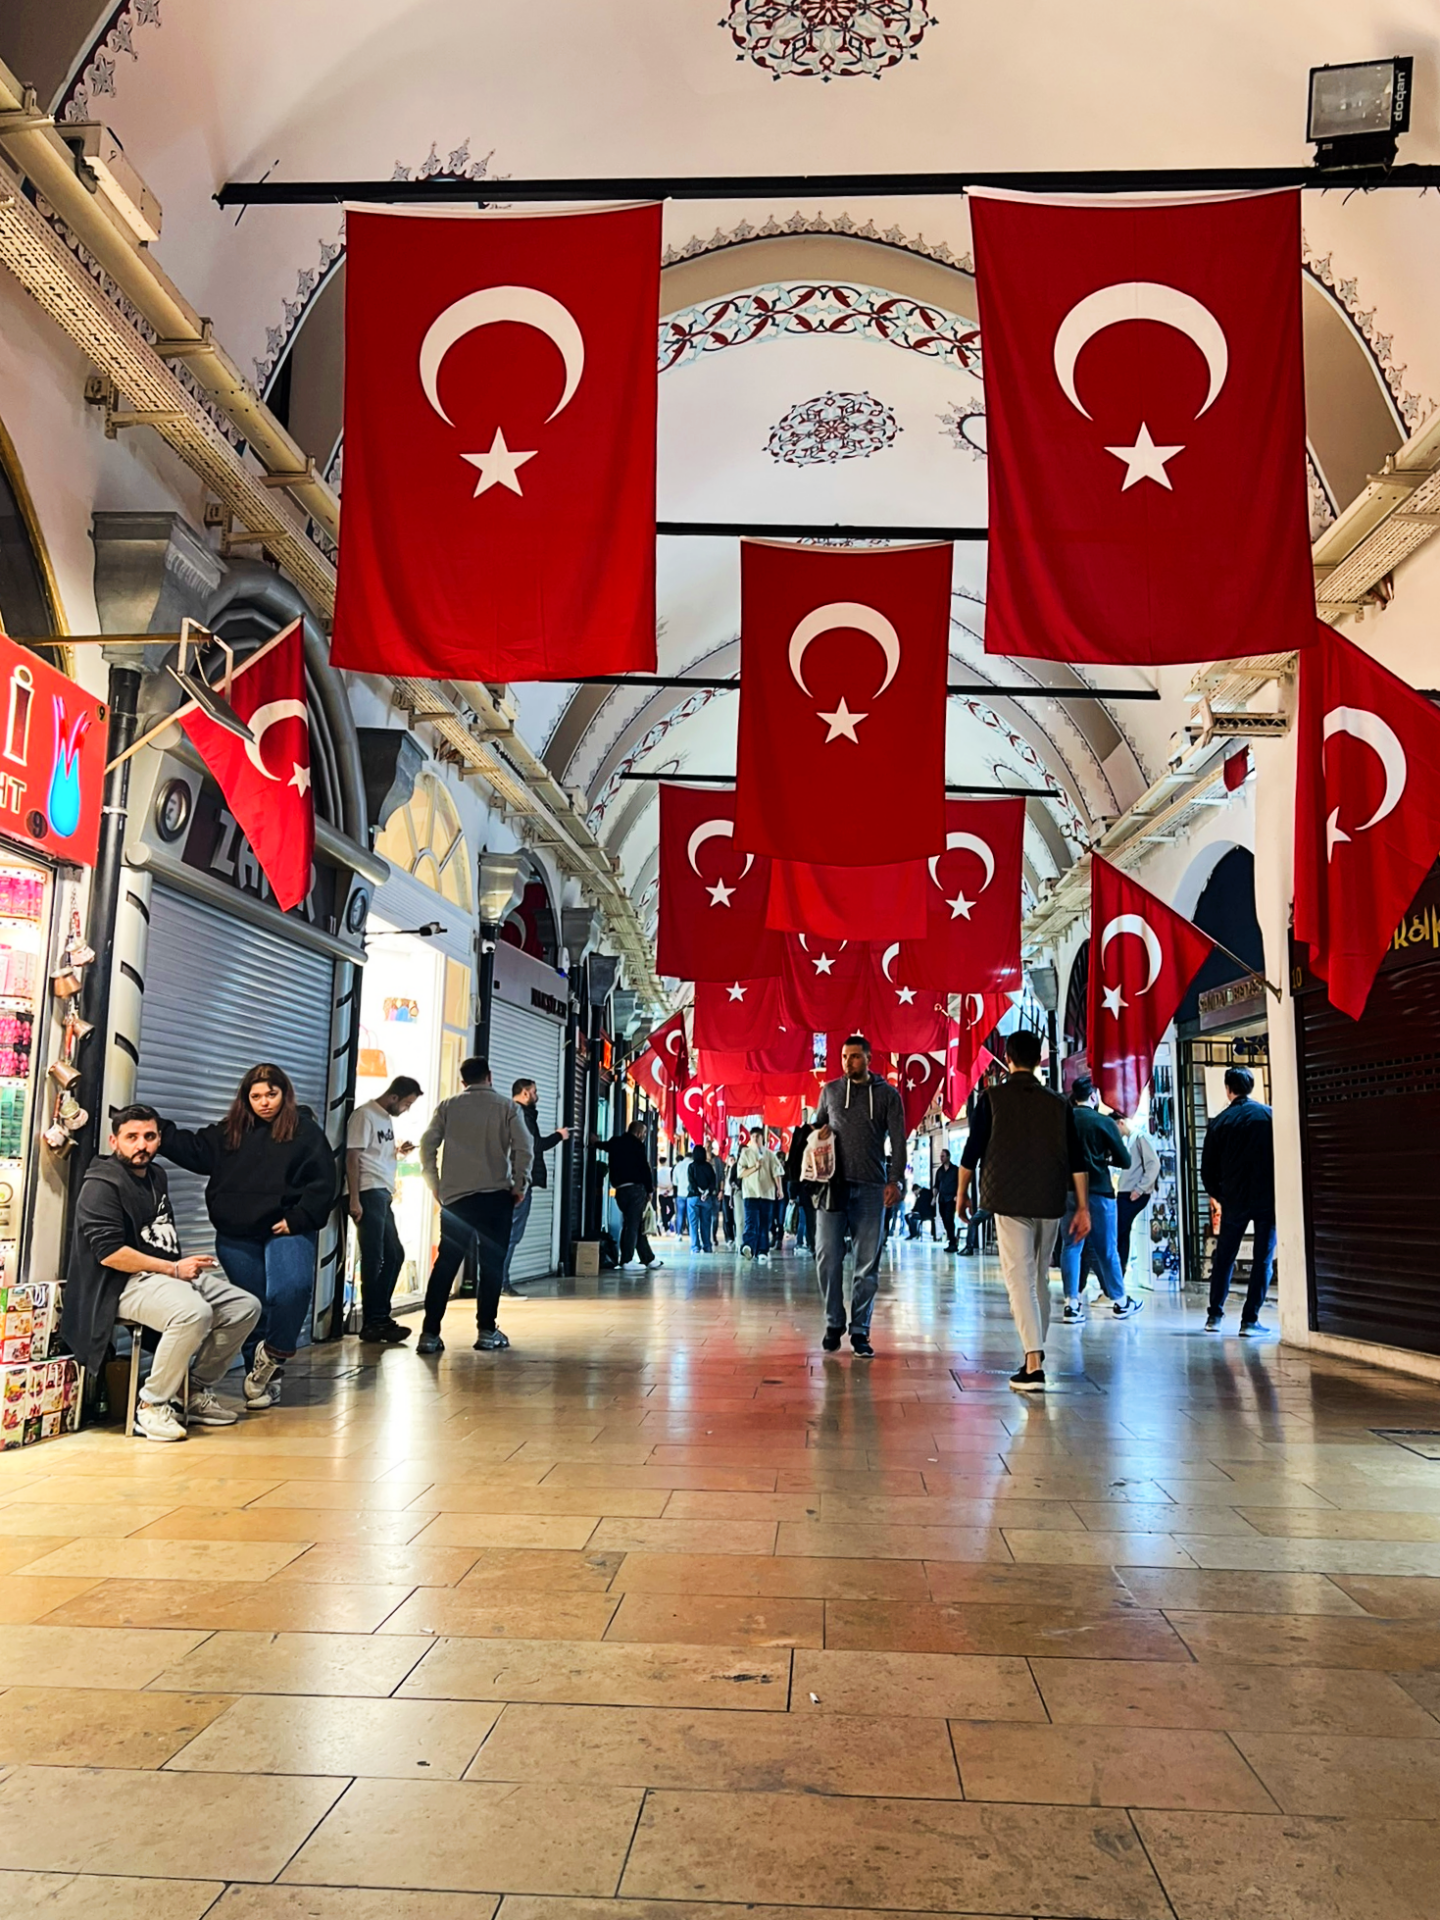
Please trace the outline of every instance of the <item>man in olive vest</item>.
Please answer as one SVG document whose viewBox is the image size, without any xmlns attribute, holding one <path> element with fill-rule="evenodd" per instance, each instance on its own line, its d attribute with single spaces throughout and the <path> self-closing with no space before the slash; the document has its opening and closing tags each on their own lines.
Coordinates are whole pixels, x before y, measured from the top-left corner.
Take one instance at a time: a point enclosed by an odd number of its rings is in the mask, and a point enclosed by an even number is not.
<svg viewBox="0 0 1440 1920">
<path fill-rule="evenodd" d="M 1013 1316 L 1025 1350 L 1024 1362 L 1009 1383 L 1019 1393 L 1044 1390 L 1044 1342 L 1050 1318 L 1049 1268 L 1051 1252 L 1072 1184 L 1077 1205 L 1069 1226 L 1073 1236 L 1082 1240 L 1090 1231 L 1086 1161 L 1070 1104 L 1036 1078 L 1042 1050 L 1038 1033 L 1018 1028 L 1006 1041 L 1007 1080 L 976 1099 L 959 1175 L 958 1212 L 966 1220 L 973 1213 L 972 1183 L 976 1166 L 980 1167 L 980 1206 L 994 1215 L 999 1257 Z"/>
</svg>

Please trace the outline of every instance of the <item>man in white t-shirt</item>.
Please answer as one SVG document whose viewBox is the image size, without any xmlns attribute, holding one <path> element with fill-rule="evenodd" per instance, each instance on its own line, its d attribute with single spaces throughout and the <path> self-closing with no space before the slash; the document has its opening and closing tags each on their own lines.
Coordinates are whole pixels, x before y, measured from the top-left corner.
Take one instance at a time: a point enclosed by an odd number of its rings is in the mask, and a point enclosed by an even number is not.
<svg viewBox="0 0 1440 1920">
<path fill-rule="evenodd" d="M 375 1099 L 355 1108 L 346 1133 L 346 1162 L 349 1211 L 357 1229 L 361 1278 L 362 1324 L 359 1338 L 366 1343 L 396 1344 L 408 1338 L 412 1330 L 399 1324 L 391 1315 L 393 1292 L 404 1261 L 404 1251 L 394 1219 L 392 1206 L 399 1153 L 413 1153 L 416 1144 L 405 1140 L 397 1148 L 394 1123 L 414 1105 L 423 1090 L 415 1079 L 401 1075 Z"/>
</svg>

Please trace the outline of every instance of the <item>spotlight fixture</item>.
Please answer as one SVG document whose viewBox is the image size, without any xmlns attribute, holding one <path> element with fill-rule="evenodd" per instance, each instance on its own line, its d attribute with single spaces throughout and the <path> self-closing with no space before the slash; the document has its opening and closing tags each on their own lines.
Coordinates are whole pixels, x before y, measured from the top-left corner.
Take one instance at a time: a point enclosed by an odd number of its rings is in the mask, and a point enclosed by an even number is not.
<svg viewBox="0 0 1440 1920">
<path fill-rule="evenodd" d="M 1409 130 L 1413 67 L 1413 57 L 1391 58 L 1310 69 L 1307 138 L 1315 147 L 1315 166 L 1322 171 L 1391 165 L 1397 154 L 1397 136 Z"/>
</svg>

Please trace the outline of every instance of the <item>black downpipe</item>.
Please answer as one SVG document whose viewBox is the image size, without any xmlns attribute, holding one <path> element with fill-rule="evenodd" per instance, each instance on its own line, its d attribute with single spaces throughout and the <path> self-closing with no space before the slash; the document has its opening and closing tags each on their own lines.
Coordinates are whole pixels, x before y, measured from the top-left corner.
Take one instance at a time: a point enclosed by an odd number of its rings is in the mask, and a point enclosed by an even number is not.
<svg viewBox="0 0 1440 1920">
<path fill-rule="evenodd" d="M 1061 1065 L 1059 1054 L 1057 1013 L 1053 1008 L 1046 1012 L 1049 1061 L 1049 1080 L 1051 1088 L 1056 1091 L 1060 1091 L 1061 1079 Z"/>
<path fill-rule="evenodd" d="M 488 1058 L 490 1048 L 495 970 L 495 945 L 499 935 L 499 927 L 494 923 L 482 923 L 480 930 L 480 961 L 474 1041 L 474 1051 L 479 1057 Z"/>
</svg>

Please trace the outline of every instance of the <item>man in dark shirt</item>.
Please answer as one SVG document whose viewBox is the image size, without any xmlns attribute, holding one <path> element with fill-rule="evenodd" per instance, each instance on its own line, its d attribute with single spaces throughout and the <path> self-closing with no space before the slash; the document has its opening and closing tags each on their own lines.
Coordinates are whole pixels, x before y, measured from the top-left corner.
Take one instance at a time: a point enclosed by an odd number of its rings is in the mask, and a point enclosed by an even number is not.
<svg viewBox="0 0 1440 1920">
<path fill-rule="evenodd" d="M 1246 1230 L 1253 1233 L 1250 1278 L 1240 1324 L 1241 1335 L 1262 1333 L 1259 1317 L 1269 1286 L 1276 1239 L 1272 1113 L 1269 1107 L 1251 1098 L 1255 1078 L 1247 1068 L 1233 1067 L 1226 1070 L 1227 1107 L 1209 1121 L 1202 1152 L 1201 1178 L 1206 1191 L 1219 1206 L 1220 1216 L 1210 1280 L 1207 1331 L 1219 1331 L 1234 1268 Z"/>
<path fill-rule="evenodd" d="M 513 1259 L 524 1234 L 530 1213 L 534 1189 L 548 1187 L 548 1176 L 544 1155 L 569 1137 L 569 1128 L 561 1127 L 549 1134 L 541 1134 L 538 1118 L 538 1086 L 533 1079 L 526 1078 L 514 1081 L 511 1092 L 532 1138 L 533 1154 L 525 1196 L 515 1207 L 504 1265 L 501 1292 L 505 1296 L 522 1297 L 512 1283 L 510 1276 Z"/>
<path fill-rule="evenodd" d="M 1111 1167 L 1129 1170 L 1130 1154 L 1115 1119 L 1098 1111 L 1096 1091 L 1088 1075 L 1075 1080 L 1070 1095 L 1076 1127 L 1086 1162 L 1091 1229 L 1082 1242 L 1067 1233 L 1062 1243 L 1061 1271 L 1065 1298 L 1064 1319 L 1075 1324 L 1084 1320 L 1083 1270 L 1086 1265 L 1094 1269 L 1106 1297 L 1110 1300 L 1115 1317 L 1126 1318 L 1141 1310 L 1143 1302 L 1127 1295 L 1118 1256 L 1117 1233 L 1117 1209 Z M 1073 1193 L 1067 1207 L 1067 1223 L 1075 1204 Z"/>
<path fill-rule="evenodd" d="M 656 1257 L 644 1231 L 644 1212 L 654 1188 L 654 1178 L 645 1146 L 646 1123 L 638 1118 L 623 1133 L 612 1138 L 600 1149 L 608 1155 L 610 1181 L 622 1222 L 618 1264 L 623 1268 L 639 1252 L 641 1263 L 647 1270 L 663 1264 Z"/>
<path fill-rule="evenodd" d="M 981 1166 L 980 1203 L 994 1215 L 999 1256 L 1012 1311 L 1025 1351 L 1024 1362 L 1009 1382 L 1017 1392 L 1041 1391 L 1046 1387 L 1043 1344 L 1050 1317 L 1049 1268 L 1051 1251 L 1072 1185 L 1078 1202 L 1069 1231 L 1082 1240 L 1090 1230 L 1086 1163 L 1071 1107 L 1060 1095 L 1043 1086 L 1036 1076 L 1042 1050 L 1040 1035 L 1022 1027 L 1006 1038 L 1006 1062 L 1010 1078 L 976 1101 L 959 1177 L 959 1213 L 967 1219 L 973 1209 L 971 1186 L 976 1165 Z"/>
<path fill-rule="evenodd" d="M 813 1120 L 818 1137 L 834 1142 L 836 1175 L 824 1188 L 816 1218 L 817 1277 L 827 1319 L 821 1345 L 826 1352 L 838 1351 L 846 1323 L 843 1274 L 847 1234 L 853 1249 L 854 1264 L 849 1315 L 851 1346 L 861 1359 L 874 1357 L 870 1333 L 887 1210 L 899 1206 L 906 1158 L 906 1134 L 903 1103 L 896 1088 L 871 1072 L 871 1045 L 861 1034 L 847 1036 L 841 1051 L 842 1077 L 824 1085 Z"/>
<path fill-rule="evenodd" d="M 959 1170 L 954 1166 L 949 1150 L 942 1150 L 939 1165 L 936 1171 L 934 1189 L 940 1220 L 946 1236 L 947 1252 L 953 1254 L 957 1252 L 956 1226 L 956 1204 Z"/>
</svg>

